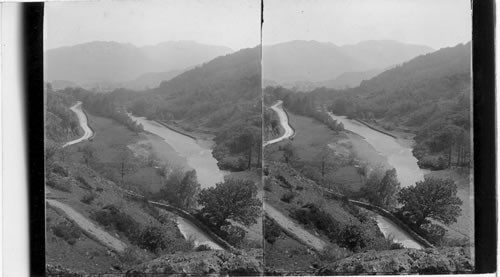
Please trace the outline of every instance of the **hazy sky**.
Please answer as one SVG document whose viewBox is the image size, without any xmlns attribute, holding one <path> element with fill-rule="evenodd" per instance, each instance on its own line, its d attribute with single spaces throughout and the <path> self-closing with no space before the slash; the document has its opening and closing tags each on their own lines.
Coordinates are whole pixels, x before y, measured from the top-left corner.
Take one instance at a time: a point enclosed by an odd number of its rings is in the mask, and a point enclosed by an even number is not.
<svg viewBox="0 0 500 277">
<path fill-rule="evenodd" d="M 191 40 L 203 43 L 227 46 L 234 50 L 257 46 L 260 42 L 260 0 L 125 0 L 117 1 L 103 0 L 95 1 L 68 2 L 59 1 L 45 3 L 45 48 L 47 49 L 98 40 L 124 42 L 128 42 L 138 46 L 154 44 L 166 41 Z"/>
<path fill-rule="evenodd" d="M 119 1 L 103 0 L 68 2 L 57 1 L 46 3 L 46 35 L 45 49 L 98 40 L 128 42 L 138 46 L 153 44 L 166 41 L 191 40 L 203 43 L 228 46 L 236 50 L 243 48 L 257 46 L 260 42 L 260 0 L 123 0 Z M 471 13 L 469 0 L 264 0 L 264 18 L 263 41 L 265 45 L 294 40 L 315 40 L 335 43 L 339 45 L 356 43 L 365 40 L 391 39 L 411 43 L 422 44 L 437 48 L 452 46 L 471 39 Z"/>
<path fill-rule="evenodd" d="M 329 42 L 339 45 L 356 43 L 365 40 L 375 40 L 388 39 L 431 46 L 435 49 L 454 45 L 471 40 L 471 17 L 470 0 L 285 0 L 264 0 L 264 20 L 263 41 L 264 45 L 293 40 L 315 40 Z"/>
</svg>

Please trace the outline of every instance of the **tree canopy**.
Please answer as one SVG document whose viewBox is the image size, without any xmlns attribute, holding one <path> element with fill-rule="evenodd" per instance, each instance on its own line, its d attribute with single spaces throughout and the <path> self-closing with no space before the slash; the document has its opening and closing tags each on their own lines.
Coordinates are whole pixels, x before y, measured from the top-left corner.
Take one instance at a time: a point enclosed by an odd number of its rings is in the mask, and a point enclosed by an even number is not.
<svg viewBox="0 0 500 277">
<path fill-rule="evenodd" d="M 217 228 L 230 224 L 229 219 L 247 226 L 256 223 L 260 213 L 262 202 L 256 198 L 257 192 L 257 188 L 254 183 L 248 180 L 229 179 L 221 183 L 219 183 L 214 187 L 203 189 L 200 194 L 198 203 L 203 206 L 201 213 L 209 222 Z"/>
<path fill-rule="evenodd" d="M 194 170 L 188 171 L 184 173 L 180 170 L 175 170 L 169 174 L 165 182 L 165 186 L 160 190 L 156 197 L 156 198 L 165 200 L 170 203 L 170 204 L 184 209 L 195 208 L 196 204 L 196 199 L 200 190 L 200 186 L 197 180 L 196 171 Z"/>
<path fill-rule="evenodd" d="M 397 194 L 400 189 L 400 183 L 397 178 L 397 174 L 396 169 L 387 170 L 382 176 L 382 172 L 373 172 L 369 177 L 365 185 L 361 191 L 363 197 L 367 199 L 370 203 L 387 208 L 395 207 L 397 203 Z"/>
<path fill-rule="evenodd" d="M 399 203 L 403 205 L 398 212 L 402 214 L 412 223 L 418 228 L 424 224 L 429 223 L 429 219 L 433 219 L 446 224 L 450 224 L 457 221 L 457 217 L 461 214 L 461 210 L 460 206 L 462 202 L 457 196 L 457 187 L 453 180 L 449 179 L 441 179 L 426 177 L 424 181 L 417 182 L 415 186 L 412 186 L 401 189 L 398 195 Z"/>
</svg>

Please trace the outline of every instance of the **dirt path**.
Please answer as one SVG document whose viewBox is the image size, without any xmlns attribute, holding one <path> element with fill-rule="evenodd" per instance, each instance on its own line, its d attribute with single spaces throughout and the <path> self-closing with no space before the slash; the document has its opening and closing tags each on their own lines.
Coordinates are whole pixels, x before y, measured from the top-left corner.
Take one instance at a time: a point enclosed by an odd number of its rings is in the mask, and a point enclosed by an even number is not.
<svg viewBox="0 0 500 277">
<path fill-rule="evenodd" d="M 294 222 L 286 216 L 267 203 L 265 203 L 265 211 L 267 215 L 273 219 L 276 223 L 289 232 L 294 234 L 299 240 L 318 251 L 321 251 L 327 244 L 327 243 L 315 236 L 310 233 Z"/>
<path fill-rule="evenodd" d="M 48 204 L 61 210 L 74 222 L 82 229 L 84 233 L 88 235 L 92 238 L 97 240 L 101 243 L 107 247 L 112 249 L 117 252 L 123 252 L 127 247 L 127 245 L 118 239 L 112 236 L 108 233 L 97 226 L 82 215 L 69 206 L 59 201 L 52 199 L 46 199 Z"/>
<path fill-rule="evenodd" d="M 73 112 L 75 112 L 79 120 L 80 125 L 81 127 L 84 131 L 84 135 L 81 137 L 75 140 L 68 142 L 64 145 L 63 144 L 63 148 L 80 142 L 88 139 L 93 135 L 93 131 L 91 129 L 88 125 L 88 121 L 87 117 L 83 111 L 81 106 L 82 102 L 78 101 L 75 105 L 70 108 Z"/>
</svg>

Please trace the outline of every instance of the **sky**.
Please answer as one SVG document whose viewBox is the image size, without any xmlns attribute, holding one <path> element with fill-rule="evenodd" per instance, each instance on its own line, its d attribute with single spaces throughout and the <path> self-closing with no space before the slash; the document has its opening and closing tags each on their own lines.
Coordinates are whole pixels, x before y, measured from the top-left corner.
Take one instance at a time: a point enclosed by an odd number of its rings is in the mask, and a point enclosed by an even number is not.
<svg viewBox="0 0 500 277">
<path fill-rule="evenodd" d="M 236 50 L 257 46 L 260 42 L 260 0 L 113 0 L 95 0 L 91 1 L 67 2 L 60 1 L 46 2 L 45 11 L 44 48 L 48 49 L 99 40 L 131 43 L 137 46 L 152 45 L 167 41 L 191 40 L 207 44 L 226 46 Z"/>
<path fill-rule="evenodd" d="M 235 50 L 257 46 L 260 42 L 260 0 L 93 0 L 73 2 L 54 1 L 46 3 L 45 24 L 45 48 L 48 49 L 98 40 L 131 43 L 137 46 L 151 45 L 166 41 L 190 40 L 208 44 L 227 46 Z M 422 44 L 438 49 L 469 41 L 472 37 L 470 0 L 264 0 L 264 24 L 262 36 L 263 44 L 267 45 L 294 40 L 314 40 L 333 43 L 338 45 L 353 44 L 366 40 L 395 40 L 408 43 Z"/>
<path fill-rule="evenodd" d="M 333 43 L 338 45 L 353 44 L 366 40 L 395 40 L 403 42 L 426 45 L 436 49 L 452 46 L 469 41 L 472 37 L 472 18 L 470 0 L 285 0 L 264 0 L 264 11 L 263 44 L 267 45 L 294 40 L 314 40 Z"/>
</svg>

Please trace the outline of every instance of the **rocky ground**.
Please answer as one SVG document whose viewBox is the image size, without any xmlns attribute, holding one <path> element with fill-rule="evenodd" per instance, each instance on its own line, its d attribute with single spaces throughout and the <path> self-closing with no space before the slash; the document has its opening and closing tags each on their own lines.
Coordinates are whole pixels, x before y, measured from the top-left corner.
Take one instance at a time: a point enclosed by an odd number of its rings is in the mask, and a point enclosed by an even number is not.
<svg viewBox="0 0 500 277">
<path fill-rule="evenodd" d="M 127 271 L 126 276 L 152 276 L 149 274 L 166 274 L 164 276 L 170 276 L 182 274 L 205 276 L 211 275 L 216 276 L 259 276 L 263 274 L 263 256 L 262 251 L 256 250 L 252 250 L 238 255 L 223 251 L 204 251 L 188 253 L 182 255 L 176 254 L 163 256 L 152 261 L 147 262 Z"/>
<path fill-rule="evenodd" d="M 346 274 L 353 275 L 362 273 L 365 274 L 424 274 L 471 273 L 473 269 L 472 260 L 465 248 L 455 248 L 429 249 L 422 250 L 407 249 L 380 251 L 368 251 L 363 253 L 359 253 L 347 258 L 332 263 L 320 269 L 317 273 L 319 275 L 333 275 Z"/>
</svg>

